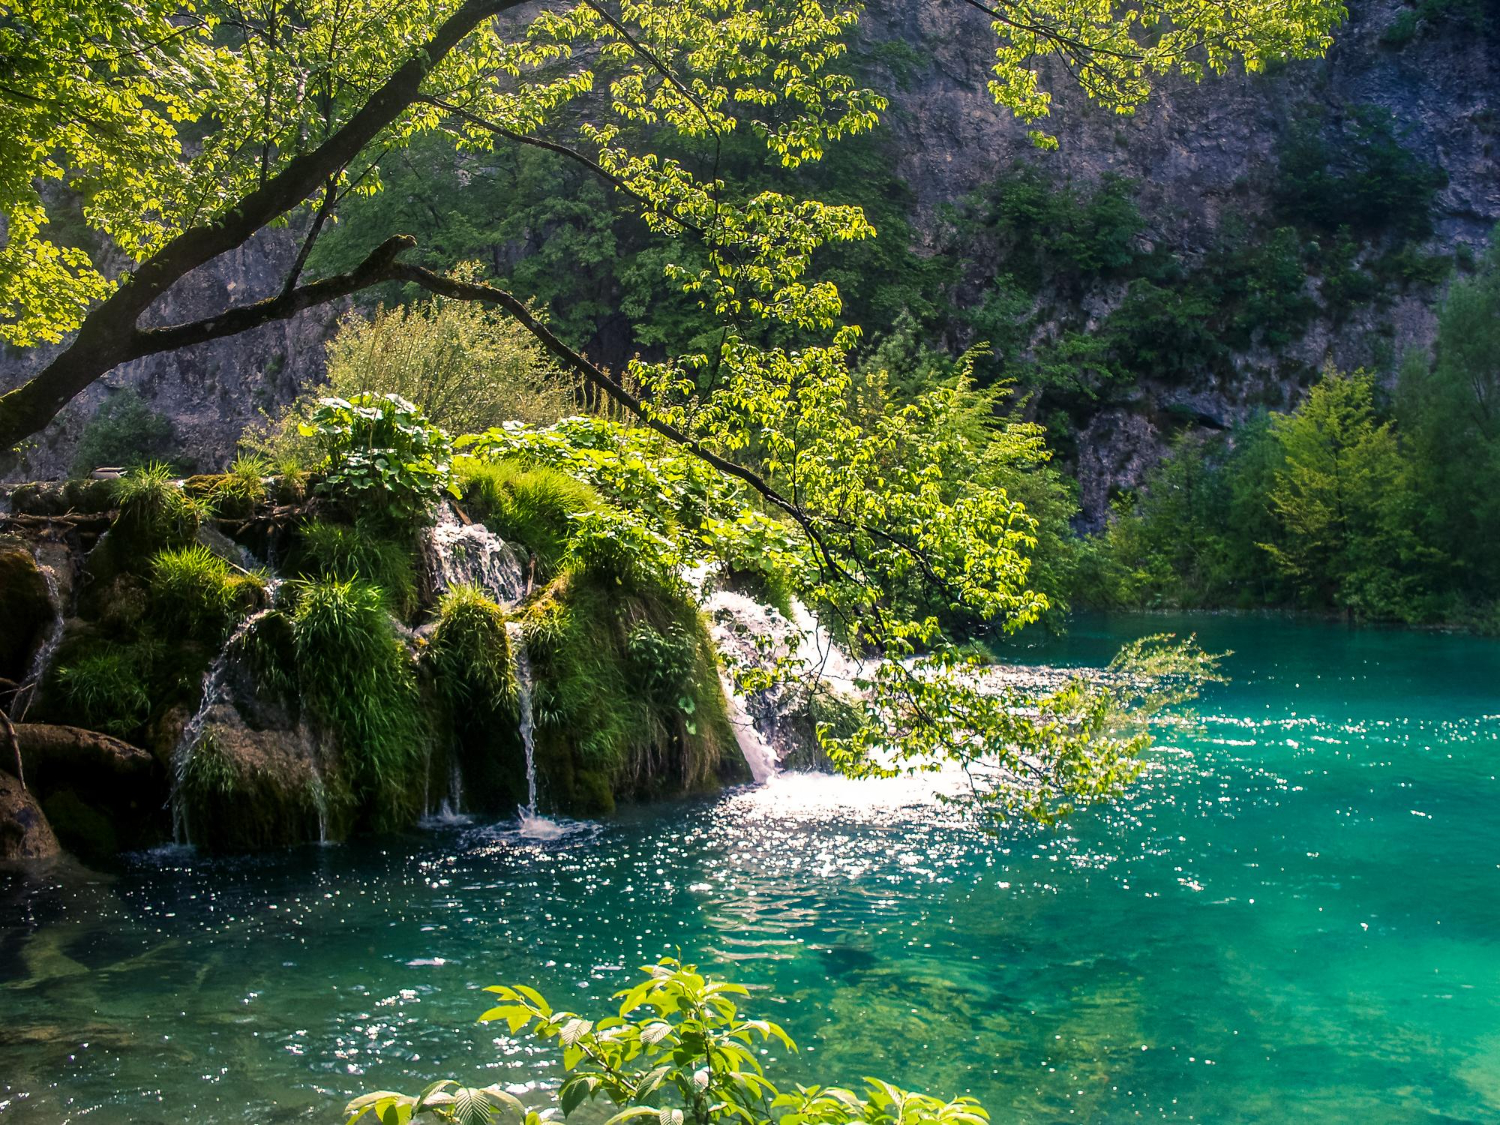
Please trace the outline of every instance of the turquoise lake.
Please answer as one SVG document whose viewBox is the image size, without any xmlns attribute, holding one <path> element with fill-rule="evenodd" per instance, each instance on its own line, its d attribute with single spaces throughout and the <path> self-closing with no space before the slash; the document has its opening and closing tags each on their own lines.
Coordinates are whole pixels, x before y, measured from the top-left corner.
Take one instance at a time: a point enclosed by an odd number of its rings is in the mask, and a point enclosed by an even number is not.
<svg viewBox="0 0 1500 1125">
<path fill-rule="evenodd" d="M 978 1096 L 1000 1123 L 1140 1121 L 1391 1123 L 1500 1122 L 1500 642 L 1242 617 L 1079 619 L 1069 637 L 1025 653 L 1033 661 L 1102 664 L 1121 642 L 1150 631 L 1196 631 L 1234 677 L 1202 700 L 1203 731 L 1153 751 L 1148 772 L 1125 800 L 1051 831 L 1031 827 L 988 833 L 914 783 L 791 777 L 701 800 L 635 809 L 546 845 L 520 840 L 512 826 L 475 824 L 251 859 L 207 859 L 165 848 L 104 877 L 71 870 L 38 881 L 0 874 L 0 1122 L 251 1123 L 337 1120 L 348 1095 L 381 1087 L 415 1090 L 436 1076 L 509 1084 L 539 1102 L 559 1074 L 554 1058 L 475 1023 L 487 983 L 534 983 L 558 1006 L 598 1014 L 640 964 L 671 951 L 753 986 L 752 1011 L 783 1022 L 803 1051 L 773 1063 L 782 1078 L 854 1084 L 866 1073 L 938 1094 Z"/>
</svg>

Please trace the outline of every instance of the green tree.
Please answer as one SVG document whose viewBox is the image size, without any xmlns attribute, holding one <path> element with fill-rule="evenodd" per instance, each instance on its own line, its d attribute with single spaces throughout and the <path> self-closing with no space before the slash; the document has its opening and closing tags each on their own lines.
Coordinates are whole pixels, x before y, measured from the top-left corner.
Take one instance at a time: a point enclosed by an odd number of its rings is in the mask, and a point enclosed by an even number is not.
<svg viewBox="0 0 1500 1125">
<path fill-rule="evenodd" d="M 134 5 L 45 0 L 0 19 L 0 48 L 12 94 L 0 103 L 0 190 L 11 224 L 0 264 L 0 335 L 13 344 L 68 340 L 34 377 L 0 398 L 0 449 L 36 432 L 82 389 L 121 362 L 233 334 L 391 282 L 504 310 L 555 358 L 653 432 L 751 493 L 757 506 L 805 537 L 796 588 L 881 661 L 868 749 L 879 731 L 902 731 L 912 753 L 1015 756 L 1027 739 L 1065 764 L 1039 803 L 1099 792 L 1122 774 L 1105 710 L 1068 704 L 1067 734 L 1019 725 L 1015 712 L 972 700 L 942 624 L 904 593 L 915 582 L 940 591 L 951 612 L 1021 628 L 1048 604 L 1027 584 L 1036 523 L 1001 485 L 969 482 L 978 446 L 961 386 L 942 386 L 867 421 L 855 411 L 849 358 L 861 332 L 846 322 L 838 285 L 818 271 L 821 252 L 860 243 L 876 233 L 863 208 L 728 180 L 718 161 L 731 138 L 754 144 L 762 161 L 790 171 L 814 166 L 831 146 L 874 129 L 888 101 L 858 81 L 847 57 L 857 6 L 713 0 L 589 0 L 537 10 L 517 0 L 415 0 L 380 14 L 335 0 L 273 1 L 251 11 L 222 0 L 150 0 Z M 538 317 L 524 296 L 413 262 L 414 239 L 393 230 L 349 268 L 309 281 L 303 277 L 320 237 L 351 197 L 380 190 L 383 164 L 427 134 L 475 155 L 514 145 L 545 149 L 585 169 L 653 235 L 662 280 L 690 302 L 701 325 L 684 352 L 607 371 Z M 1095 102 L 1130 113 L 1164 75 L 1202 75 L 1323 52 L 1344 10 L 1339 0 L 1159 1 L 1146 10 L 1126 1 L 1023 0 L 986 12 L 996 45 L 989 89 L 1000 104 L 1032 124 L 1051 110 L 1037 60 L 1055 57 Z M 181 324 L 140 326 L 177 281 L 266 228 L 295 222 L 303 247 L 274 295 Z M 91 248 L 61 248 L 45 237 L 55 193 L 81 208 Z M 43 180 L 67 177 L 69 193 L 43 192 Z"/>
<path fill-rule="evenodd" d="M 1404 358 L 1399 385 L 1399 416 L 1412 459 L 1424 538 L 1441 549 L 1455 567 L 1452 579 L 1462 596 L 1479 601 L 1500 598 L 1500 558 L 1495 549 L 1500 542 L 1500 249 L 1495 238 L 1471 278 L 1455 281 L 1439 313 L 1435 358 L 1413 351 Z"/>
<path fill-rule="evenodd" d="M 1419 541 L 1413 532 L 1409 481 L 1392 422 L 1378 420 L 1373 403 L 1374 377 L 1362 371 L 1348 376 L 1329 368 L 1297 412 L 1272 418 L 1272 431 L 1285 456 L 1268 499 L 1283 530 L 1283 542 L 1263 544 L 1279 568 L 1313 604 L 1344 607 L 1358 616 L 1402 616 L 1413 594 L 1414 576 L 1407 571 L 1419 553 Z"/>
</svg>

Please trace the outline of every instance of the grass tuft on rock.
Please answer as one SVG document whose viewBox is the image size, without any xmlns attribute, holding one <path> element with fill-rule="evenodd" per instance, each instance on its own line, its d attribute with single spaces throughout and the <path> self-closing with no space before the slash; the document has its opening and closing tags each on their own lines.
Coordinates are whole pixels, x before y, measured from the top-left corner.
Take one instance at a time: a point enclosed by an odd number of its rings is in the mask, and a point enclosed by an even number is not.
<svg viewBox="0 0 1500 1125">
<path fill-rule="evenodd" d="M 484 707 L 489 710 L 509 710 L 514 707 L 517 687 L 514 675 L 505 611 L 479 587 L 460 584 L 444 594 L 438 606 L 438 623 L 427 652 L 440 691 L 454 704 Z"/>
<path fill-rule="evenodd" d="M 412 543 L 397 538 L 367 522 L 344 523 L 316 520 L 304 524 L 300 530 L 301 545 L 306 556 L 305 567 L 310 575 L 327 580 L 347 582 L 359 581 L 380 588 L 389 600 L 390 608 L 405 620 L 416 610 L 418 597 Z"/>
<path fill-rule="evenodd" d="M 156 644 L 144 642 L 129 645 L 102 643 L 59 668 L 54 679 L 70 716 L 78 725 L 126 738 L 138 731 L 150 716 L 152 708 L 149 675 L 158 655 Z"/>
<path fill-rule="evenodd" d="M 169 630 L 180 629 L 188 635 L 207 640 L 223 640 L 240 619 L 255 606 L 264 594 L 266 583 L 264 576 L 236 571 L 224 560 L 199 543 L 160 551 L 152 559 L 149 581 L 151 604 L 157 623 Z"/>
<path fill-rule="evenodd" d="M 202 506 L 173 481 L 170 467 L 160 462 L 151 462 L 127 473 L 115 483 L 114 498 L 119 507 L 119 516 L 114 527 L 135 546 L 184 544 L 192 540 L 201 522 Z"/>
<path fill-rule="evenodd" d="M 297 583 L 290 617 L 299 681 L 304 702 L 338 738 L 357 796 L 372 798 L 378 826 L 408 823 L 420 804 L 420 770 L 425 756 L 427 733 L 412 665 L 394 631 L 384 592 L 364 581 L 332 579 Z"/>
<path fill-rule="evenodd" d="M 540 573 L 549 578 L 562 563 L 577 517 L 600 507 L 600 497 L 589 485 L 558 470 L 543 465 L 527 465 L 516 459 L 489 461 L 463 457 L 455 464 L 458 481 L 469 511 L 500 537 L 522 546 L 534 556 Z"/>
</svg>

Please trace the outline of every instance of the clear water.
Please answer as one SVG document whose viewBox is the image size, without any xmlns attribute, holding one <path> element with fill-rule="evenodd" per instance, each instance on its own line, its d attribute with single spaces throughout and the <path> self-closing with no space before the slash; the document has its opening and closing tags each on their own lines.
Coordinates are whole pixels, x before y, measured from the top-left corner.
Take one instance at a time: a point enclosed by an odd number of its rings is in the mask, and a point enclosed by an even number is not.
<svg viewBox="0 0 1500 1125">
<path fill-rule="evenodd" d="M 1500 643 L 1261 620 L 1203 618 L 1196 625 L 1210 646 L 1233 648 L 1232 683 L 1207 697 L 1205 734 L 1156 755 L 1148 777 L 1121 807 L 1080 817 L 1065 831 L 986 835 L 912 785 L 796 779 L 698 802 L 645 809 L 547 842 L 523 841 L 510 826 L 478 826 L 249 860 L 208 862 L 178 850 L 142 858 L 121 875 L 0 883 L 0 1122 L 332 1122 L 348 1094 L 380 1087 L 413 1088 L 447 1073 L 540 1090 L 557 1075 L 553 1059 L 474 1024 L 485 983 L 535 982 L 560 1004 L 594 1012 L 639 963 L 673 949 L 757 986 L 756 1008 L 786 1024 L 805 1050 L 775 1064 L 785 1076 L 851 1082 L 872 1073 L 936 1093 L 977 1095 L 1001 1121 L 1500 1122 Z M 1034 656 L 1081 662 L 1103 660 L 1123 638 L 1177 623 L 1153 619 L 1082 622 L 1071 639 Z"/>
</svg>

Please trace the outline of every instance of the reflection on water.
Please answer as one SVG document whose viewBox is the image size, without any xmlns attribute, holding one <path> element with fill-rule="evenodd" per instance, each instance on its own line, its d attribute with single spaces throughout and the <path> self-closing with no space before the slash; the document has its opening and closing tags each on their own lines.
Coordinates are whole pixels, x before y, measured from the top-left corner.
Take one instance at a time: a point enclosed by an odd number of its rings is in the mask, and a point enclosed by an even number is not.
<svg viewBox="0 0 1500 1125">
<path fill-rule="evenodd" d="M 634 810 L 602 825 L 561 824 L 555 839 L 527 836 L 520 825 L 451 824 L 402 838 L 243 860 L 203 860 L 187 849 L 161 849 L 108 878 L 72 871 L 39 884 L 0 878 L 0 1121 L 257 1122 L 332 1120 L 349 1093 L 456 1073 L 534 1091 L 557 1075 L 551 1057 L 474 1024 L 486 983 L 535 982 L 560 1004 L 596 1012 L 637 965 L 675 950 L 752 984 L 755 1006 L 787 1025 L 804 1050 L 777 1066 L 798 1079 L 853 1081 L 870 1072 L 938 1093 L 978 1095 L 1002 1121 L 1168 1119 L 1220 1122 L 1490 1122 L 1500 1118 L 1500 645 L 1474 640 L 1207 617 L 1198 626 L 1209 647 L 1232 648 L 1233 683 L 1205 699 L 1203 733 L 1161 750 L 1127 802 L 1052 833 L 1030 828 L 987 834 L 934 796 L 954 779 L 870 782 L 791 777 L 709 800 Z M 1087 623 L 1037 658 L 1100 663 L 1125 637 L 1164 627 L 1151 620 Z"/>
</svg>

